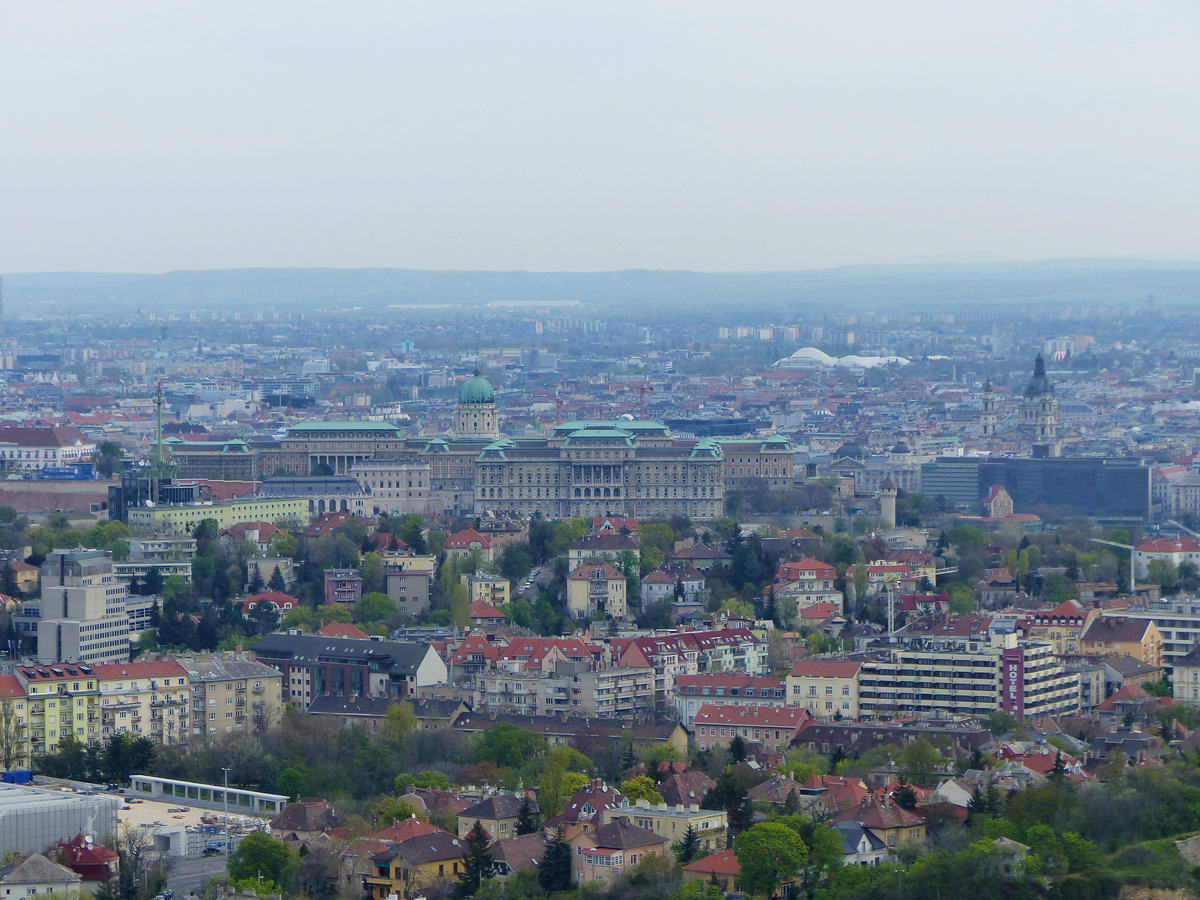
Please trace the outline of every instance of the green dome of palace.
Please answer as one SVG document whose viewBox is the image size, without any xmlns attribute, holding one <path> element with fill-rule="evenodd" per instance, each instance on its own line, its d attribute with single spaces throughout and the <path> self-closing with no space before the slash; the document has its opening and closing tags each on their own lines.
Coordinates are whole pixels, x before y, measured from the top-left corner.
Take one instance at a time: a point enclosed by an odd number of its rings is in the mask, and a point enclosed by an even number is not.
<svg viewBox="0 0 1200 900">
<path fill-rule="evenodd" d="M 488 380 L 477 372 L 471 377 L 460 384 L 458 398 L 460 403 L 495 403 L 495 398 L 492 386 Z"/>
</svg>

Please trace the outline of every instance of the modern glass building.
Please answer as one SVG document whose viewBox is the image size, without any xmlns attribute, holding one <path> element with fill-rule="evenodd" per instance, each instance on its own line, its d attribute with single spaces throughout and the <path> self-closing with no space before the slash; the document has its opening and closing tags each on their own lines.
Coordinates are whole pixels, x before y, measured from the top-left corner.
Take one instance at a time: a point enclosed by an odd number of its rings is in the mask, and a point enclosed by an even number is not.
<svg viewBox="0 0 1200 900">
<path fill-rule="evenodd" d="M 220 786 L 138 774 L 131 776 L 131 786 L 126 795 L 170 803 L 176 801 L 185 805 L 221 810 L 225 809 L 225 789 Z M 228 810 L 241 815 L 258 815 L 272 817 L 281 811 L 288 801 L 288 796 L 235 788 L 228 788 Z"/>
</svg>

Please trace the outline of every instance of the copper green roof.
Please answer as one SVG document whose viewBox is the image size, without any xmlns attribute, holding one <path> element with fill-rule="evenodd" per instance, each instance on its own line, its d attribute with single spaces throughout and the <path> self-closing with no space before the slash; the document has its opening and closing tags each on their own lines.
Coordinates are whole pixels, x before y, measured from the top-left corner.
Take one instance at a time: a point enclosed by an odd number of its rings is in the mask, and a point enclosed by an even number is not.
<svg viewBox="0 0 1200 900">
<path fill-rule="evenodd" d="M 489 381 L 477 372 L 459 385 L 459 403 L 495 403 L 495 398 L 493 389 Z"/>
<path fill-rule="evenodd" d="M 664 423 L 652 420 L 619 420 L 573 420 L 561 423 L 555 426 L 555 432 L 573 432 L 588 429 L 612 429 L 625 432 L 658 431 L 667 432 L 668 428 Z"/>
</svg>

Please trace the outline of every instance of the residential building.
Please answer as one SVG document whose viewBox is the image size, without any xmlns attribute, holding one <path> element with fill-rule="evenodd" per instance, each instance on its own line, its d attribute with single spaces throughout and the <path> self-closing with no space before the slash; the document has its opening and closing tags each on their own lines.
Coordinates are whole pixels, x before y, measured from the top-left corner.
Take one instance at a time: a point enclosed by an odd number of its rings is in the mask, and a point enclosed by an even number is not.
<svg viewBox="0 0 1200 900">
<path fill-rule="evenodd" d="M 41 568 L 41 598 L 23 600 L 15 625 L 22 638 L 36 640 L 36 658 L 46 662 L 67 661 L 85 663 L 115 662 L 129 659 L 131 626 L 126 608 L 127 588 L 114 574 L 111 552 L 79 549 L 75 550 L 53 550 L 46 556 Z"/>
<path fill-rule="evenodd" d="M 104 739 L 113 734 L 124 733 L 152 738 L 156 743 L 168 745 L 188 742 L 191 735 L 190 720 L 192 687 L 187 670 L 177 660 L 163 660 L 104 664 L 92 667 L 99 685 L 100 736 Z"/>
<path fill-rule="evenodd" d="M 339 603 L 344 604 L 355 604 L 361 599 L 363 592 L 363 579 L 356 569 L 328 569 L 323 572 L 324 603 L 329 604 Z"/>
<path fill-rule="evenodd" d="M 641 603 L 643 607 L 664 600 L 670 600 L 679 605 L 703 605 L 707 596 L 705 576 L 699 569 L 685 560 L 671 560 L 648 573 L 641 581 Z"/>
<path fill-rule="evenodd" d="M 582 832 L 571 839 L 572 855 L 572 882 L 579 884 L 600 884 L 612 882 L 624 871 L 637 864 L 648 856 L 668 852 L 669 844 L 666 838 L 650 830 L 633 825 L 628 818 L 621 816 L 588 831 Z"/>
<path fill-rule="evenodd" d="M 581 619 L 589 617 L 623 619 L 627 616 L 626 597 L 627 582 L 624 574 L 612 564 L 598 560 L 593 560 L 579 565 L 567 576 L 567 609 L 574 618 Z"/>
<path fill-rule="evenodd" d="M 16 675 L 0 674 L 0 765 L 3 771 L 29 767 L 31 761 L 30 750 L 30 718 L 27 706 L 27 696 L 24 684 Z"/>
<path fill-rule="evenodd" d="M 1171 667 L 1177 659 L 1188 654 L 1200 641 L 1200 600 L 1179 596 L 1158 599 L 1115 611 L 1114 614 L 1125 618 L 1150 620 L 1155 623 L 1162 640 L 1164 666 Z"/>
<path fill-rule="evenodd" d="M 767 668 L 766 645 L 745 628 L 732 628 L 714 631 L 680 632 L 664 636 L 613 639 L 610 643 L 620 665 L 654 669 L 655 678 L 655 703 L 664 708 L 674 703 L 676 676 L 706 672 L 737 671 L 752 675 L 766 674 Z"/>
<path fill-rule="evenodd" d="M 280 672 L 266 665 L 236 654 L 215 654 L 207 657 L 183 658 L 180 663 L 187 672 L 191 687 L 191 713 L 189 717 L 193 736 L 223 734 L 264 730 L 279 722 L 283 714 L 282 677 Z"/>
<path fill-rule="evenodd" d="M 1200 644 L 1189 653 L 1174 660 L 1172 679 L 1172 695 L 1175 700 L 1200 706 Z"/>
<path fill-rule="evenodd" d="M 568 548 L 567 559 L 569 569 L 573 569 L 586 562 L 596 560 L 605 561 L 619 565 L 623 558 L 623 554 L 633 553 L 640 560 L 640 545 L 634 537 L 622 533 L 604 532 L 584 536 L 578 539 Z"/>
<path fill-rule="evenodd" d="M 507 578 L 482 571 L 477 571 L 472 574 L 460 574 L 460 581 L 467 586 L 471 603 L 480 602 L 495 606 L 506 604 L 510 602 L 510 584 Z"/>
<path fill-rule="evenodd" d="M 749 706 L 784 706 L 788 703 L 785 680 L 769 676 L 754 676 L 731 672 L 711 672 L 691 675 L 676 676 L 674 704 L 680 723 L 691 729 L 697 711 L 706 704 L 723 704 Z"/>
<path fill-rule="evenodd" d="M 491 562 L 494 558 L 492 541 L 490 536 L 484 535 L 473 529 L 469 528 L 452 534 L 447 537 L 444 547 L 447 559 L 456 561 L 460 558 L 469 554 L 476 554 L 480 560 Z"/>
<path fill-rule="evenodd" d="M 823 718 L 841 718 L 856 719 L 859 714 L 859 677 L 864 663 L 857 661 L 829 659 L 803 659 L 795 662 L 786 679 L 788 704 L 806 707 L 813 716 Z"/>
<path fill-rule="evenodd" d="M 516 835 L 523 803 L 528 803 L 529 813 L 535 820 L 539 818 L 539 811 L 535 800 L 523 794 L 507 792 L 502 792 L 488 796 L 458 813 L 456 817 L 459 837 L 464 837 L 478 821 L 493 840 L 505 839 Z"/>
<path fill-rule="evenodd" d="M 439 830 L 392 844 L 371 856 L 373 873 L 364 878 L 364 885 L 371 900 L 387 900 L 391 897 L 410 897 L 423 894 L 425 890 L 439 883 L 454 882 L 463 870 L 466 845 L 459 837 L 444 831 Z"/>
<path fill-rule="evenodd" d="M 282 700 L 307 708 L 315 698 L 323 696 L 405 698 L 411 696 L 416 686 L 444 683 L 448 675 L 446 665 L 429 644 L 379 640 L 341 639 L 293 633 L 271 633 L 263 636 L 253 647 L 255 658 L 282 675 Z"/>
<path fill-rule="evenodd" d="M 724 895 L 740 893 L 738 881 L 740 874 L 740 865 L 732 847 L 698 859 L 684 865 L 681 870 L 683 882 L 700 881 L 717 885 Z"/>
<path fill-rule="evenodd" d="M 1101 612 L 1094 608 L 1085 609 L 1073 599 L 1069 599 L 1050 610 L 1037 610 L 1032 613 L 1025 630 L 1030 639 L 1051 642 L 1059 656 L 1081 654 L 1083 636 Z"/>
<path fill-rule="evenodd" d="M 269 587 L 277 569 L 283 582 L 282 590 L 286 592 L 294 587 L 297 579 L 294 559 L 289 557 L 275 556 L 257 556 L 247 559 L 247 580 L 246 591 L 252 592 L 250 585 L 255 583 L 255 575 L 263 587 Z"/>
<path fill-rule="evenodd" d="M 20 862 L 0 867 L 0 888 L 6 900 L 28 900 L 46 896 L 68 900 L 77 900 L 80 895 L 81 877 L 70 869 L 51 861 L 40 853 L 34 853 Z"/>
<path fill-rule="evenodd" d="M 398 610 L 415 618 L 423 614 L 429 607 L 431 586 L 436 570 L 436 559 L 431 556 L 406 556 L 394 557 L 390 556 L 385 558 L 385 579 L 386 593 L 397 605 Z"/>
<path fill-rule="evenodd" d="M 1163 639 L 1154 620 L 1106 614 L 1092 621 L 1080 639 L 1080 650 L 1084 655 L 1107 656 L 1128 656 L 1154 667 L 1161 667 L 1163 663 Z"/>
<path fill-rule="evenodd" d="M 926 819 L 901 807 L 889 800 L 880 800 L 872 793 L 856 807 L 834 816 L 834 823 L 853 822 L 870 832 L 887 846 L 889 853 L 893 853 L 905 844 L 923 843 L 926 837 Z"/>
<path fill-rule="evenodd" d="M 776 604 L 785 604 L 789 615 L 794 615 L 795 611 L 822 603 L 830 603 L 841 609 L 844 597 L 841 591 L 836 589 L 837 572 L 834 567 L 811 557 L 807 557 L 798 561 L 781 563 L 777 570 L 775 582 L 766 589 L 774 596 Z"/>
<path fill-rule="evenodd" d="M 575 663 L 559 662 L 553 674 L 507 672 L 503 671 L 476 674 L 474 682 L 482 708 L 499 712 L 516 712 L 534 715 L 554 715 L 563 712 L 578 716 L 594 716 L 629 719 L 643 716 L 653 703 L 652 674 L 646 669 L 620 666 L 592 670 Z"/>
<path fill-rule="evenodd" d="M 70 737 L 84 744 L 100 740 L 101 719 L 98 678 L 90 665 L 61 663 L 33 666 L 18 666 L 13 670 L 25 694 L 25 710 L 30 756 L 54 753 L 63 739 Z"/>
<path fill-rule="evenodd" d="M 699 840 L 701 849 L 706 852 L 718 851 L 723 845 L 728 824 L 726 811 L 702 809 L 696 804 L 671 806 L 665 803 L 638 803 L 615 809 L 601 811 L 601 822 L 606 824 L 621 819 L 626 819 L 634 825 L 668 839 L 669 843 L 679 843 L 690 826 Z"/>
<path fill-rule="evenodd" d="M 469 712 L 458 717 L 452 728 L 467 734 L 476 734 L 495 726 L 499 722 L 508 722 L 543 734 L 550 745 L 575 745 L 581 740 L 596 740 L 603 738 L 613 742 L 630 743 L 636 748 L 650 748 L 668 744 L 681 754 L 687 754 L 688 742 L 686 730 L 676 722 L 653 722 L 646 724 L 636 724 L 621 720 L 568 715 L 546 716 Z"/>
<path fill-rule="evenodd" d="M 694 721 L 693 730 L 696 746 L 702 750 L 727 747 L 734 737 L 740 737 L 748 743 L 758 743 L 773 751 L 785 750 L 799 731 L 808 723 L 811 717 L 803 707 L 737 706 L 706 704 L 697 711 Z"/>
</svg>

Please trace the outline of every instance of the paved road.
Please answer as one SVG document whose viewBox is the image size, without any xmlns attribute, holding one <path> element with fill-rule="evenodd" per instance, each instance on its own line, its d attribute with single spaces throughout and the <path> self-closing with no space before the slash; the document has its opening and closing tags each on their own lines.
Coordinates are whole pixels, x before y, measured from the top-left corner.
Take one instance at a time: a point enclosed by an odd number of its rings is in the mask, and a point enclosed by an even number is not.
<svg viewBox="0 0 1200 900">
<path fill-rule="evenodd" d="M 171 862 L 170 872 L 168 878 L 168 887 L 175 891 L 176 900 L 185 900 L 190 893 L 197 892 L 211 877 L 224 875 L 226 871 L 226 862 L 223 856 L 197 857 L 174 858 Z"/>
</svg>

